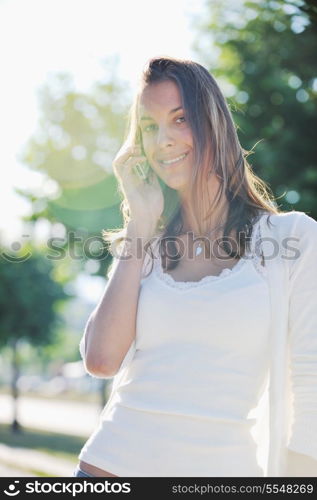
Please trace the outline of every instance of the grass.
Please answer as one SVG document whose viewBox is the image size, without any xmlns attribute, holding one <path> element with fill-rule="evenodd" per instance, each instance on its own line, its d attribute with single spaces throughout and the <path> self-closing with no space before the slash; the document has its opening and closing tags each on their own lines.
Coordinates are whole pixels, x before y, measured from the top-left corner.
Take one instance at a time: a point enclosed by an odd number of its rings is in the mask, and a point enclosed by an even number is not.
<svg viewBox="0 0 317 500">
<path fill-rule="evenodd" d="M 27 467 L 22 470 L 25 472 L 26 472 L 30 473 L 36 477 L 57 477 L 50 474 L 46 473 L 42 471 L 32 468 L 32 466 L 25 466 Z M 10 468 L 11 466 L 12 468 L 12 463 L 10 462 L 6 462 L 5 460 L 1 460 L 1 464 Z"/>
<path fill-rule="evenodd" d="M 17 447 L 35 450 L 47 453 L 53 456 L 68 460 L 76 464 L 78 460 L 78 455 L 86 440 L 86 438 L 77 436 L 70 436 L 66 434 L 55 433 L 30 429 L 28 428 L 22 428 L 22 431 L 18 433 L 13 433 L 9 424 L 0 424 L 0 442 L 11 447 Z"/>
</svg>

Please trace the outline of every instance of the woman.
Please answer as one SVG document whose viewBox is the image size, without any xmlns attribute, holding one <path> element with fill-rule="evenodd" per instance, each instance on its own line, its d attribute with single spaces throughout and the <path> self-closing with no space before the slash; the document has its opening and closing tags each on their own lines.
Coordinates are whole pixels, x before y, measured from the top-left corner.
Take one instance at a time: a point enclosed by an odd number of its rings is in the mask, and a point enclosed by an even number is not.
<svg viewBox="0 0 317 500">
<path fill-rule="evenodd" d="M 317 222 L 302 212 L 283 213 L 276 207 L 268 187 L 252 172 L 238 138 L 229 109 L 215 80 L 204 67 L 192 61 L 157 56 L 146 64 L 131 111 L 127 140 L 115 158 L 113 166 L 123 197 L 122 207 L 125 224 L 121 231 L 104 232 L 104 239 L 110 243 L 115 259 L 103 297 L 89 318 L 81 344 L 81 351 L 88 373 L 96 377 L 114 378 L 112 391 L 97 428 L 81 451 L 75 476 L 206 476 L 317 475 L 317 441 L 316 437 L 317 321 L 315 312 L 317 273 L 313 247 L 317 240 Z M 287 393 L 287 351 L 291 351 L 291 392 Z M 260 446 L 269 448 L 268 455 L 259 459 Z M 287 256 L 282 260 L 279 251 L 283 243 Z M 287 237 L 292 237 L 292 245 L 284 245 Z"/>
</svg>

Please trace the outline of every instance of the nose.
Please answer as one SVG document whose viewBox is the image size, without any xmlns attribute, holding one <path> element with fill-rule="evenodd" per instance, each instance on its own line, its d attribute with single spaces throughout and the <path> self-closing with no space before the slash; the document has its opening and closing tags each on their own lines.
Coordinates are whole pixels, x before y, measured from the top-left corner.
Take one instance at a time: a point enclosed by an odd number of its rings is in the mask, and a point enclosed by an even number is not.
<svg viewBox="0 0 317 500">
<path fill-rule="evenodd" d="M 167 127 L 159 127 L 157 135 L 157 146 L 161 148 L 163 148 L 174 144 L 174 139 Z"/>
</svg>

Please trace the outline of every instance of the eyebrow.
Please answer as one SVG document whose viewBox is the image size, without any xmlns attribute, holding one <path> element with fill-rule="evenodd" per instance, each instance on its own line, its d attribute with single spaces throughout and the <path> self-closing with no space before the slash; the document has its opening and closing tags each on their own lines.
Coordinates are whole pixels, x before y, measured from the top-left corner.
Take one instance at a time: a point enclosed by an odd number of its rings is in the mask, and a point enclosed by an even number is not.
<svg viewBox="0 0 317 500">
<path fill-rule="evenodd" d="M 169 111 L 169 114 L 175 113 L 177 111 L 183 108 L 181 107 L 183 106 L 179 106 L 179 107 L 173 109 Z M 152 120 L 152 118 L 151 117 L 143 116 L 139 119 L 142 120 Z"/>
</svg>

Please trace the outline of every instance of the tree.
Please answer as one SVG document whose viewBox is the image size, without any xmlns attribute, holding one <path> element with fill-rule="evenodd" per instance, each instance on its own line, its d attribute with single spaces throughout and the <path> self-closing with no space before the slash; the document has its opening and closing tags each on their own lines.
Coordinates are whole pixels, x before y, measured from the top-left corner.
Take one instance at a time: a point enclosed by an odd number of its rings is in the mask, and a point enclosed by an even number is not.
<svg viewBox="0 0 317 500">
<path fill-rule="evenodd" d="M 286 196 L 277 200 L 284 210 L 292 209 L 301 210 L 317 218 L 317 182 L 315 130 L 317 129 L 317 95 L 316 62 L 317 45 L 316 24 L 312 23 L 313 11 L 309 6 L 310 2 L 305 2 L 309 16 L 297 5 L 304 6 L 302 1 L 285 2 L 281 1 L 244 1 L 234 4 L 227 0 L 206 2 L 206 12 L 203 23 L 197 25 L 198 36 L 195 45 L 196 51 L 205 59 L 207 67 L 220 83 L 228 99 L 237 126 L 240 140 L 245 149 L 254 150 L 254 171 L 269 183 L 277 197 Z"/>
<path fill-rule="evenodd" d="M 308 15 L 312 23 L 316 25 L 317 23 L 317 9 L 316 0 L 304 0 L 301 2 L 296 2 L 297 5 L 300 10 Z M 289 4 L 294 4 L 294 1 L 289 0 Z"/>
<path fill-rule="evenodd" d="M 105 65 L 106 77 L 104 81 L 95 83 L 90 93 L 77 92 L 74 88 L 71 76 L 67 74 L 59 74 L 49 80 L 39 93 L 39 104 L 41 115 L 36 133 L 30 138 L 21 157 L 22 162 L 32 169 L 41 172 L 46 179 L 41 193 L 23 190 L 17 190 L 19 194 L 29 199 L 32 204 L 32 214 L 23 219 L 34 222 L 43 217 L 53 223 L 58 222 L 64 225 L 68 234 L 72 233 L 74 240 L 79 239 L 80 243 L 73 242 L 75 249 L 83 255 L 83 264 L 88 260 L 98 259 L 99 265 L 92 274 L 104 276 L 112 259 L 101 237 L 101 230 L 122 226 L 122 219 L 120 209 L 121 198 L 117 190 L 117 183 L 112 171 L 112 161 L 121 144 L 123 137 L 126 120 L 128 85 L 124 82 L 120 82 L 116 75 L 116 61 L 111 59 Z M 91 244 L 89 249 L 83 252 L 85 241 Z"/>
<path fill-rule="evenodd" d="M 19 364 L 19 344 L 22 340 L 26 340 L 31 344 L 37 346 L 46 345 L 54 341 L 54 334 L 60 322 L 59 311 L 64 301 L 71 296 L 64 292 L 63 285 L 57 282 L 54 276 L 54 267 L 50 260 L 37 249 L 29 245 L 24 247 L 12 258 L 12 253 L 5 248 L 1 247 L 0 271 L 0 347 L 6 346 L 11 348 L 12 358 L 12 382 L 11 386 L 14 405 L 14 416 L 12 426 L 13 431 L 20 430 L 17 412 L 18 393 L 17 382 L 20 373 Z"/>
<path fill-rule="evenodd" d="M 106 76 L 103 81 L 96 82 L 89 93 L 75 91 L 71 76 L 67 74 L 58 74 L 50 79 L 42 88 L 39 94 L 39 104 L 41 115 L 36 133 L 30 138 L 21 157 L 22 162 L 32 169 L 41 172 L 46 180 L 41 193 L 15 189 L 19 194 L 27 198 L 32 204 L 32 214 L 23 218 L 29 222 L 34 223 L 42 217 L 53 223 L 60 223 L 66 228 L 66 236 L 63 242 L 58 242 L 59 252 L 71 252 L 79 265 L 84 266 L 88 264 L 89 274 L 105 277 L 112 258 L 101 236 L 102 229 L 121 227 L 123 222 L 120 207 L 122 200 L 118 192 L 117 182 L 112 170 L 112 161 L 122 142 L 125 129 L 129 87 L 126 82 L 119 81 L 116 72 L 117 61 L 115 56 L 104 62 Z M 106 379 L 101 385 L 101 398 L 104 402 Z"/>
</svg>

